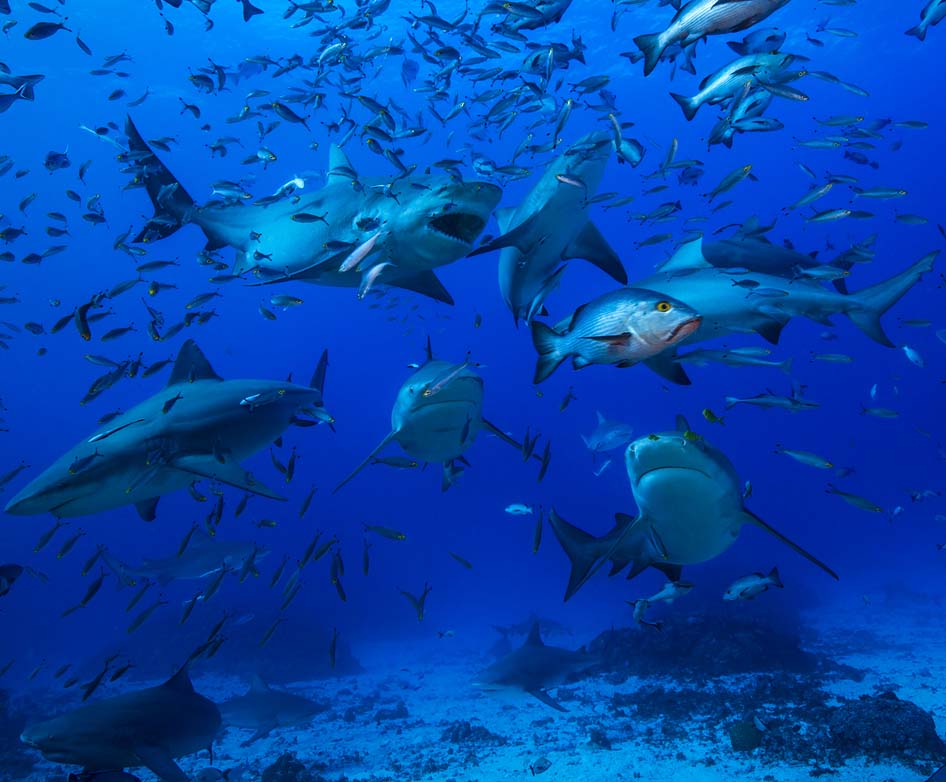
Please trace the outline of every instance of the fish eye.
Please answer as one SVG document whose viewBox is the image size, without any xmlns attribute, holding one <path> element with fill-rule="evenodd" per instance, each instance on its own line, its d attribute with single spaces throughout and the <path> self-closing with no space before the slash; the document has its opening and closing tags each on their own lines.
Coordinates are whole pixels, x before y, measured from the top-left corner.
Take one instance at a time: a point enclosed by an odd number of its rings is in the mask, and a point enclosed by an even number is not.
<svg viewBox="0 0 946 782">
<path fill-rule="evenodd" d="M 664 300 L 657 303 L 656 306 L 657 311 L 663 313 L 669 312 L 672 308 L 672 306 L 669 302 Z"/>
</svg>

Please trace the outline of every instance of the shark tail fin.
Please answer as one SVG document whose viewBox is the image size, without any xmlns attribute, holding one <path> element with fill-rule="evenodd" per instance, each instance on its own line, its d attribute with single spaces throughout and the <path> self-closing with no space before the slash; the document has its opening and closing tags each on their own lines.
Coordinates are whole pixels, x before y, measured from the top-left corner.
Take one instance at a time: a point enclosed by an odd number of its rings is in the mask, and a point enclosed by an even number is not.
<svg viewBox="0 0 946 782">
<path fill-rule="evenodd" d="M 592 573 L 595 565 L 604 551 L 603 541 L 565 521 L 553 509 L 549 513 L 548 521 L 556 537 L 571 562 L 571 570 L 564 600 L 568 601 L 588 579 Z"/>
<path fill-rule="evenodd" d="M 647 76 L 655 69 L 663 52 L 664 47 L 661 41 L 661 37 L 659 33 L 641 35 L 634 38 L 634 42 L 644 55 L 644 75 Z"/>
<path fill-rule="evenodd" d="M 531 321 L 530 326 L 534 345 L 539 354 L 534 375 L 534 384 L 539 384 L 548 378 L 570 354 L 562 350 L 563 335 L 559 333 L 544 323 L 537 321 Z"/>
<path fill-rule="evenodd" d="M 899 274 L 889 279 L 850 295 L 851 305 L 846 310 L 846 314 L 855 325 L 871 338 L 883 345 L 890 347 L 896 347 L 885 333 L 880 322 L 881 316 L 906 294 L 920 279 L 923 274 L 932 270 L 938 251 L 933 251 Z"/>
<path fill-rule="evenodd" d="M 196 203 L 165 165 L 160 161 L 151 148 L 144 140 L 129 115 L 125 127 L 130 151 L 138 154 L 136 159 L 142 173 L 138 175 L 143 179 L 145 187 L 154 207 L 154 215 L 135 238 L 134 242 L 148 242 L 162 239 L 172 234 L 188 221 Z"/>
<path fill-rule="evenodd" d="M 333 494 L 337 493 L 340 489 L 353 479 L 362 469 L 370 463 L 372 459 L 388 445 L 395 437 L 397 433 L 393 430 L 381 441 L 355 469 L 333 489 Z"/>
<path fill-rule="evenodd" d="M 674 93 L 670 93 L 671 97 L 679 104 L 687 120 L 692 121 L 698 111 L 699 105 L 692 99 L 682 95 Z"/>
</svg>

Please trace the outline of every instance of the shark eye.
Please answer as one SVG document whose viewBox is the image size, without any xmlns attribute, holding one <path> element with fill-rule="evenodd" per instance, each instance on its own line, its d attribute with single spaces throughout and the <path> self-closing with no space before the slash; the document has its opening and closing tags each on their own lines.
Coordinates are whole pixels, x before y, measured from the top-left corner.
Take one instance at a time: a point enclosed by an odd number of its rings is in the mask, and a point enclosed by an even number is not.
<svg viewBox="0 0 946 782">
<path fill-rule="evenodd" d="M 657 303 L 656 306 L 657 311 L 663 313 L 669 312 L 672 308 L 672 306 L 669 302 L 664 300 Z"/>
</svg>

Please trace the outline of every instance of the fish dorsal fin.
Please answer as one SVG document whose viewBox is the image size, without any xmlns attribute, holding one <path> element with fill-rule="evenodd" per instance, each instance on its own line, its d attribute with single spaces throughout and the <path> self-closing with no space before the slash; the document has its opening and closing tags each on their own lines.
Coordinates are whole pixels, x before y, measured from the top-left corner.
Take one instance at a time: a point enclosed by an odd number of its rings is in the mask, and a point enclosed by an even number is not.
<svg viewBox="0 0 946 782">
<path fill-rule="evenodd" d="M 180 692 L 184 692 L 191 693 L 195 691 L 189 676 L 188 665 L 185 664 L 169 679 L 161 686 Z"/>
<path fill-rule="evenodd" d="M 524 645 L 527 646 L 545 646 L 540 634 L 540 625 L 538 620 L 535 620 L 532 625 Z"/>
<path fill-rule="evenodd" d="M 690 427 L 687 420 L 683 414 L 677 414 L 675 421 L 676 430 L 682 432 L 686 432 L 691 431 Z"/>
<path fill-rule="evenodd" d="M 659 267 L 659 271 L 664 272 L 690 269 L 707 268 L 711 266 L 706 260 L 703 251 L 703 238 L 701 236 L 691 241 L 681 244 L 672 257 Z"/>
<path fill-rule="evenodd" d="M 329 157 L 329 168 L 327 178 L 327 184 L 337 184 L 341 182 L 351 182 L 350 174 L 354 170 L 347 156 L 341 148 L 333 143 L 330 148 Z"/>
<path fill-rule="evenodd" d="M 193 340 L 189 339 L 181 347 L 177 357 L 167 386 L 170 387 L 178 384 L 194 382 L 200 380 L 209 380 L 222 381 L 221 377 L 216 373 L 203 353 Z"/>
<path fill-rule="evenodd" d="M 252 692 L 266 692 L 270 691 L 270 687 L 268 685 L 259 674 L 254 674 L 251 680 L 249 691 Z"/>
<path fill-rule="evenodd" d="M 562 254 L 563 260 L 575 258 L 585 259 L 606 273 L 621 284 L 627 284 L 628 280 L 626 272 L 617 254 L 593 223 L 588 221 L 574 239 L 567 245 Z"/>
</svg>

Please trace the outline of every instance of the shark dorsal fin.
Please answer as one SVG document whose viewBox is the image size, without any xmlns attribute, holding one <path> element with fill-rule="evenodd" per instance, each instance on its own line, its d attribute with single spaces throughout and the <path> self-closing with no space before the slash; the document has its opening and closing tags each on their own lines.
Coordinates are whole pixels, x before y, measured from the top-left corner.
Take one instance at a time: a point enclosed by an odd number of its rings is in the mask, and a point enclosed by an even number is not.
<svg viewBox="0 0 946 782">
<path fill-rule="evenodd" d="M 524 646 L 545 646 L 540 634 L 540 625 L 538 620 L 533 622 Z"/>
<path fill-rule="evenodd" d="M 193 693 L 194 689 L 189 676 L 188 665 L 185 664 L 169 679 L 161 686 L 181 692 Z"/>
<path fill-rule="evenodd" d="M 250 684 L 250 692 L 268 692 L 270 689 L 268 685 L 259 674 L 254 674 Z"/>
<path fill-rule="evenodd" d="M 181 347 L 177 357 L 168 383 L 168 387 L 183 383 L 188 383 L 200 380 L 210 380 L 221 381 L 222 379 L 213 369 L 206 357 L 194 341 L 190 338 Z"/>
<path fill-rule="evenodd" d="M 348 182 L 352 181 L 351 174 L 355 171 L 347 156 L 341 148 L 333 143 L 330 148 L 329 157 L 329 167 L 327 177 L 328 184 L 337 184 L 340 182 Z"/>
<path fill-rule="evenodd" d="M 682 414 L 678 414 L 675 419 L 675 423 L 677 431 L 685 433 L 691 430 L 687 420 Z"/>
<path fill-rule="evenodd" d="M 606 418 L 599 410 L 596 410 L 597 420 L 597 421 L 599 425 L 603 425 L 605 424 L 607 419 Z"/>
</svg>

